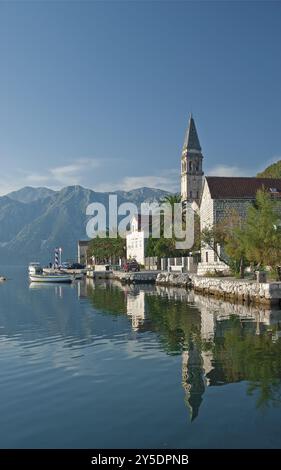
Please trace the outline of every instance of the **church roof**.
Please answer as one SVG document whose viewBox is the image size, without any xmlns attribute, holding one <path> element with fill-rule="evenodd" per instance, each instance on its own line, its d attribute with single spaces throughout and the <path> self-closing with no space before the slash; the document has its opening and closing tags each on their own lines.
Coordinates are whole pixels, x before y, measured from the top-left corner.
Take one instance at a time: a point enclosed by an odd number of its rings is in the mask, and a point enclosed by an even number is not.
<svg viewBox="0 0 281 470">
<path fill-rule="evenodd" d="M 184 141 L 183 150 L 194 150 L 201 151 L 201 148 L 196 128 L 194 120 L 191 114 L 188 125 L 188 127 L 186 132 Z"/>
<path fill-rule="evenodd" d="M 281 179 L 267 178 L 243 177 L 225 177 L 207 176 L 206 179 L 211 195 L 212 199 L 254 199 L 256 195 L 257 190 L 263 187 L 269 190 L 272 194 L 281 197 Z"/>
</svg>

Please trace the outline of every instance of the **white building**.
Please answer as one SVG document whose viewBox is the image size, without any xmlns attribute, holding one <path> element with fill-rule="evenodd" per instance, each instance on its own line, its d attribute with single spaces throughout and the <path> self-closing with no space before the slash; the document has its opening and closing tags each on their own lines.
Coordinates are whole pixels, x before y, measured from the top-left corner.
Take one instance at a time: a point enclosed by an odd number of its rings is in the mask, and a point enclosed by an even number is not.
<svg viewBox="0 0 281 470">
<path fill-rule="evenodd" d="M 126 237 L 126 247 L 127 259 L 136 259 L 137 263 L 144 264 L 145 252 L 147 238 L 145 236 L 145 228 L 147 225 L 147 218 L 141 217 L 139 215 L 135 215 L 132 220 L 131 225 L 131 231 Z"/>
<path fill-rule="evenodd" d="M 78 263 L 84 264 L 86 265 L 88 261 L 87 256 L 87 251 L 89 246 L 90 240 L 79 240 L 77 246 L 77 253 Z"/>
</svg>

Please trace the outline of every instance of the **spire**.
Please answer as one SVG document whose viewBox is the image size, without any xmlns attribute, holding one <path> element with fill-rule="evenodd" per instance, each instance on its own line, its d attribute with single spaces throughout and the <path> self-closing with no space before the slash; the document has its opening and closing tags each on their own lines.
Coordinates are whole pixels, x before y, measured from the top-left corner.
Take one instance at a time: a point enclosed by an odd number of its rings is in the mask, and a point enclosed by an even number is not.
<svg viewBox="0 0 281 470">
<path fill-rule="evenodd" d="M 201 152 L 201 148 L 196 128 L 194 120 L 192 115 L 191 113 L 189 120 L 188 128 L 186 132 L 184 141 L 183 150 L 196 150 Z"/>
</svg>

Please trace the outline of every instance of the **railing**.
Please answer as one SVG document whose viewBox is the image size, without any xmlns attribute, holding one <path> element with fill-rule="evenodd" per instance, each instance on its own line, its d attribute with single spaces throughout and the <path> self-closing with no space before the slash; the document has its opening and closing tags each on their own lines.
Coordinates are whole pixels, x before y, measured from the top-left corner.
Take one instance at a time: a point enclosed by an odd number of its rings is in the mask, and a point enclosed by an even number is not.
<svg viewBox="0 0 281 470">
<path fill-rule="evenodd" d="M 196 272 L 197 268 L 197 260 L 192 257 L 182 257 L 164 258 L 150 257 L 146 257 L 144 261 L 144 266 L 146 270 L 159 270 L 166 271 L 189 272 Z"/>
</svg>

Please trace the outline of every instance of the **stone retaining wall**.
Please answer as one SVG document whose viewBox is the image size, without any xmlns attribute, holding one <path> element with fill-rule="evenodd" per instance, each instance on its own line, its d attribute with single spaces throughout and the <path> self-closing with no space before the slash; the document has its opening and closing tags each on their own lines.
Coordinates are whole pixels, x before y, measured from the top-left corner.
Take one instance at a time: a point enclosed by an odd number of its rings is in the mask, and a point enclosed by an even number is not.
<svg viewBox="0 0 281 470">
<path fill-rule="evenodd" d="M 188 273 L 166 272 L 160 272 L 157 277 L 156 282 L 157 285 L 165 285 L 177 287 L 191 287 L 191 282 L 190 277 Z"/>
<path fill-rule="evenodd" d="M 222 298 L 226 300 L 244 302 L 248 304 L 252 303 L 263 304 L 269 306 L 280 305 L 281 299 L 281 282 L 261 283 L 254 281 L 230 278 L 211 278 L 188 273 L 181 274 L 179 273 L 174 273 L 162 272 L 157 275 L 156 285 L 180 287 L 191 287 L 196 292 L 207 295 L 211 295 Z"/>
<path fill-rule="evenodd" d="M 129 284 L 134 283 L 134 284 L 141 283 L 147 283 L 154 284 L 158 275 L 158 271 L 151 271 L 131 272 L 113 271 L 112 276 L 113 279 L 116 279 L 123 283 Z"/>
<path fill-rule="evenodd" d="M 232 279 L 234 278 L 211 278 L 190 274 L 192 285 L 195 291 L 203 294 L 212 295 L 226 299 L 240 301 L 248 303 L 259 303 L 272 306 L 280 304 L 281 296 L 281 282 L 261 283 L 255 281 Z"/>
</svg>

